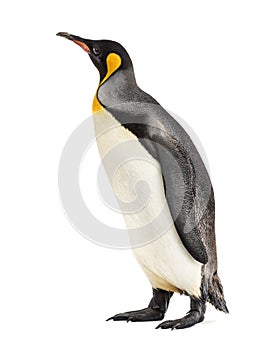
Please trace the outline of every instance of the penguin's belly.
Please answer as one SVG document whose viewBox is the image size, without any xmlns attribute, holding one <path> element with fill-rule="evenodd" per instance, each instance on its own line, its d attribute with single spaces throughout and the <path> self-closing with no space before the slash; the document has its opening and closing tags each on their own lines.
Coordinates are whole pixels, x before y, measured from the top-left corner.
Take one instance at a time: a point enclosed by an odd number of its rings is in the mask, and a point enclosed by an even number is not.
<svg viewBox="0 0 269 350">
<path fill-rule="evenodd" d="M 117 198 L 127 226 L 134 255 L 150 281 L 153 288 L 159 288 L 170 291 L 179 292 L 184 291 L 191 295 L 200 297 L 201 275 L 201 264 L 194 259 L 183 246 L 172 220 L 165 196 L 160 165 L 147 151 L 138 140 L 136 136 L 123 126 L 107 111 L 103 110 L 93 115 L 98 149 L 114 192 Z"/>
</svg>

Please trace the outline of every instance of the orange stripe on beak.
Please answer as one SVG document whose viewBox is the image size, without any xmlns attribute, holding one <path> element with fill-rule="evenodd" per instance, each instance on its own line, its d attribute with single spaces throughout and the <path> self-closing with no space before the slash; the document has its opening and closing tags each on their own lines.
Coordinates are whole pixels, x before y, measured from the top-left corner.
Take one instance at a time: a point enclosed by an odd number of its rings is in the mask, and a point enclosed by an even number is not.
<svg viewBox="0 0 269 350">
<path fill-rule="evenodd" d="M 88 46 L 84 43 L 80 41 L 76 40 L 73 40 L 73 42 L 80 46 L 82 49 L 88 53 L 90 52 L 90 50 Z"/>
</svg>

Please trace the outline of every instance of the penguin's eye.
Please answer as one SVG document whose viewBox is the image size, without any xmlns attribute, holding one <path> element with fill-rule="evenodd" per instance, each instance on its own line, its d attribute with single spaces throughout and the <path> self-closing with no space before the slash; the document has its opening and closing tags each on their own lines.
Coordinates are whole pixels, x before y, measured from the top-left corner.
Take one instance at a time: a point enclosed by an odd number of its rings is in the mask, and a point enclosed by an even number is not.
<svg viewBox="0 0 269 350">
<path fill-rule="evenodd" d="M 93 52 L 96 56 L 100 55 L 100 51 L 99 47 L 95 46 L 93 48 Z"/>
</svg>

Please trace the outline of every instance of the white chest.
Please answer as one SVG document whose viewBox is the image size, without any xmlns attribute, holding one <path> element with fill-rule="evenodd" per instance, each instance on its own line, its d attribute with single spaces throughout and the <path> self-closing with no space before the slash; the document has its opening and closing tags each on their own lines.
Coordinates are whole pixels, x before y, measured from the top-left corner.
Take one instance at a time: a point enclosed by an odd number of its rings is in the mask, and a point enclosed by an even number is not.
<svg viewBox="0 0 269 350">
<path fill-rule="evenodd" d="M 174 227 L 164 193 L 161 169 L 159 164 L 138 141 L 137 137 L 119 123 L 111 114 L 103 110 L 94 115 L 94 120 L 98 149 L 114 192 L 117 198 L 128 229 L 134 254 L 150 281 L 153 287 L 174 291 L 185 290 L 191 295 L 200 296 L 201 264 L 191 257 L 183 245 Z"/>
</svg>

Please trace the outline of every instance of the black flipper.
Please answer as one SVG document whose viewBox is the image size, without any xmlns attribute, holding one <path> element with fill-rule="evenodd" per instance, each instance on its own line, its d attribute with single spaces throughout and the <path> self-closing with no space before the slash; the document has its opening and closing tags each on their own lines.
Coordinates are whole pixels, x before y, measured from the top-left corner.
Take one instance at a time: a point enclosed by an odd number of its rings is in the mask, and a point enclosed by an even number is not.
<svg viewBox="0 0 269 350">
<path fill-rule="evenodd" d="M 192 257 L 204 265 L 208 262 L 208 255 L 199 230 L 198 225 L 199 221 L 202 217 L 210 197 L 213 190 L 208 176 L 204 176 L 203 183 L 204 181 L 203 195 L 199 194 L 199 200 L 197 200 L 197 195 L 200 190 L 197 180 L 197 174 L 200 170 L 200 164 L 192 158 L 190 152 L 182 142 L 176 139 L 170 134 L 161 130 L 151 130 L 150 135 L 155 147 L 155 157 L 160 164 L 162 170 L 166 199 L 176 228 L 182 242 L 185 247 L 192 256 Z"/>
</svg>

